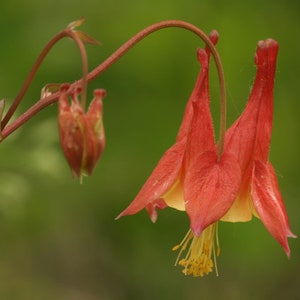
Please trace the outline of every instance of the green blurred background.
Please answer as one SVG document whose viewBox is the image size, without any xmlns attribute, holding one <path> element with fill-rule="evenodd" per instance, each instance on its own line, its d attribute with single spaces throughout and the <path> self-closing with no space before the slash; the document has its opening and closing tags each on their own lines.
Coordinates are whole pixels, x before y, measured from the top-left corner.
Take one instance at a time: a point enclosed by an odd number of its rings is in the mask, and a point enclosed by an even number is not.
<svg viewBox="0 0 300 300">
<path fill-rule="evenodd" d="M 110 69 L 88 86 L 90 99 L 94 88 L 106 88 L 107 96 L 104 100 L 104 116 L 107 139 L 106 150 L 92 177 L 84 179 L 83 185 L 73 180 L 59 145 L 57 127 L 57 105 L 46 109 L 1 144 L 0 194 L 0 300 L 52 299 L 65 300 L 129 299 L 300 299 L 300 248 L 298 239 L 290 239 L 292 254 L 289 261 L 281 248 L 257 219 L 247 223 L 221 223 L 219 227 L 221 255 L 218 259 L 219 278 L 213 273 L 203 278 L 184 277 L 180 267 L 173 267 L 177 255 L 170 249 L 182 239 L 188 228 L 188 221 L 185 215 L 171 209 L 162 211 L 156 224 L 150 222 L 145 211 L 117 221 L 113 220 L 133 199 L 165 150 L 173 143 L 182 117 L 183 109 L 191 91 L 199 68 L 195 57 L 196 48 L 204 45 L 194 35 L 181 29 L 165 29 L 144 40 Z M 300 44 L 299 40 L 300 4 L 294 0 L 283 1 L 191 0 L 164 1 L 110 0 L 66 0 L 26 1 L 12 0 L 0 2 L 1 57 L 0 95 L 9 102 L 13 100 L 39 52 L 48 40 L 70 22 L 83 16 L 87 19 L 81 29 L 102 42 L 102 47 L 88 46 L 90 69 L 99 64 L 131 36 L 149 24 L 166 19 L 181 19 L 195 24 L 208 33 L 215 28 L 221 33 L 218 48 L 223 61 L 227 83 L 229 125 L 239 114 L 245 105 L 255 73 L 253 59 L 257 41 L 271 37 L 281 43 L 276 76 L 274 128 L 270 159 L 276 169 L 290 219 L 292 229 L 296 234 L 300 234 L 299 211 L 299 95 Z M 59 43 L 45 61 L 18 111 L 18 115 L 38 99 L 41 88 L 48 82 L 72 82 L 82 76 L 79 52 L 71 41 L 66 40 Z M 212 67 L 212 113 L 218 128 L 218 87 L 215 72 Z"/>
</svg>

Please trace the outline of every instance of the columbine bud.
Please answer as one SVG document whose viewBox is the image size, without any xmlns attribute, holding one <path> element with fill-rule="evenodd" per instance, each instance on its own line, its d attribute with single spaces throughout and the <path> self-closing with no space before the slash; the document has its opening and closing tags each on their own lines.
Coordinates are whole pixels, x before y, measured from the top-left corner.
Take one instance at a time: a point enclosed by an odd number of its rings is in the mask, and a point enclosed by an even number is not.
<svg viewBox="0 0 300 300">
<path fill-rule="evenodd" d="M 60 90 L 61 94 L 58 102 L 59 108 L 58 124 L 61 144 L 66 158 L 72 170 L 74 177 L 82 177 L 82 175 L 91 175 L 95 166 L 103 151 L 105 146 L 105 136 L 102 118 L 102 100 L 105 95 L 105 90 L 100 89 L 94 90 L 94 98 L 91 103 L 87 112 L 85 113 L 77 97 L 77 92 L 71 95 L 71 105 L 69 105 L 68 95 L 69 85 L 67 84 L 63 84 Z"/>
</svg>

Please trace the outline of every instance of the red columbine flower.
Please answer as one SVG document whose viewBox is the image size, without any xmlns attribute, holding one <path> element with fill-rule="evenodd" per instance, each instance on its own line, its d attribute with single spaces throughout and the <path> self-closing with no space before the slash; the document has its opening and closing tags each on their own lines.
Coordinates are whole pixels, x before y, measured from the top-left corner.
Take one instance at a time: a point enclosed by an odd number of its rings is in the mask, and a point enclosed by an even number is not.
<svg viewBox="0 0 300 300">
<path fill-rule="evenodd" d="M 259 217 L 272 236 L 281 244 L 288 256 L 290 255 L 290 249 L 287 241 L 287 237 L 295 237 L 291 232 L 286 211 L 282 199 L 274 170 L 271 164 L 268 160 L 270 146 L 272 126 L 273 108 L 273 98 L 274 80 L 276 65 L 276 61 L 278 50 L 278 43 L 271 39 L 259 42 L 256 53 L 255 60 L 257 68 L 257 72 L 254 84 L 247 106 L 242 114 L 226 133 L 226 139 L 225 148 L 237 156 L 242 172 L 242 183 L 237 197 L 232 207 L 223 218 L 224 221 L 248 221 L 252 218 L 252 214 Z"/>
<path fill-rule="evenodd" d="M 169 206 L 181 206 L 180 209 L 184 210 L 183 195 L 183 178 L 182 174 L 185 170 L 184 163 L 184 158 L 188 142 L 187 141 L 194 113 L 193 103 L 197 101 L 203 102 L 203 119 L 198 120 L 204 124 L 202 133 L 203 137 L 199 146 L 205 149 L 215 148 L 211 116 L 209 111 L 208 102 L 207 74 L 208 70 L 208 56 L 203 51 L 203 49 L 199 49 L 197 55 L 202 67 L 197 79 L 195 87 L 186 106 L 182 122 L 176 139 L 176 143 L 168 149 L 160 160 L 150 176 L 134 200 L 118 217 L 134 214 L 144 208 L 148 211 L 150 218 L 154 223 L 157 219 L 157 213 L 156 209 L 162 209 L 167 207 L 167 202 Z"/>
<path fill-rule="evenodd" d="M 180 256 L 190 242 L 190 249 L 185 258 L 179 261 L 180 265 L 184 266 L 184 273 L 196 276 L 201 276 L 212 271 L 213 263 L 211 257 L 215 249 L 214 244 L 216 232 L 216 223 L 228 210 L 232 204 L 239 189 L 241 173 L 240 168 L 234 155 L 225 152 L 219 158 L 215 144 L 213 126 L 209 106 L 208 71 L 210 50 L 199 49 L 197 53 L 201 68 L 195 87 L 187 104 L 182 123 L 175 144 L 165 153 L 152 173 L 134 200 L 118 217 L 134 214 L 144 208 L 148 210 L 152 221 L 156 221 L 157 215 L 156 208 L 164 208 L 168 206 L 181 210 L 185 210 L 190 218 L 191 228 L 183 242 L 176 249 L 181 247 Z M 211 35 L 212 42 L 217 43 L 218 34 L 214 31 Z"/>
<path fill-rule="evenodd" d="M 100 89 L 94 90 L 94 98 L 91 103 L 87 112 L 85 113 L 77 97 L 78 90 L 71 95 L 71 107 L 69 104 L 68 95 L 69 85 L 66 84 L 61 87 L 61 94 L 58 102 L 59 112 L 58 120 L 60 139 L 65 156 L 72 170 L 74 176 L 82 177 L 82 175 L 91 175 L 96 164 L 104 149 L 105 143 L 105 136 L 102 118 L 102 100 L 105 95 L 105 91 Z"/>
</svg>

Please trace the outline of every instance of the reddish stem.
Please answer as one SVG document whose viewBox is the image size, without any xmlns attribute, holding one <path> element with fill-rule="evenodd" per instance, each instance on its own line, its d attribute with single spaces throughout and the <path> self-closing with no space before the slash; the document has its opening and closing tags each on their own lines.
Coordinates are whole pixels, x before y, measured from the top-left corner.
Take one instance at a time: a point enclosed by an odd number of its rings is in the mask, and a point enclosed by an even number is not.
<svg viewBox="0 0 300 300">
<path fill-rule="evenodd" d="M 4 117 L 1 122 L 1 126 L 2 130 L 3 130 L 9 121 L 16 110 L 28 89 L 41 64 L 54 45 L 60 40 L 65 37 L 69 36 L 77 45 L 79 49 L 82 59 L 82 79 L 80 80 L 82 83 L 82 92 L 81 103 L 84 109 L 86 100 L 87 81 L 88 67 L 88 63 L 86 51 L 83 43 L 80 38 L 76 35 L 77 34 L 68 28 L 67 28 L 52 38 L 46 45 L 38 57 L 32 68 L 29 73 L 24 83 L 11 106 Z M 46 106 L 42 105 L 42 109 Z M 41 100 L 37 101 L 40 102 Z M 36 107 L 35 105 L 32 106 Z"/>
<path fill-rule="evenodd" d="M 210 49 L 215 61 L 219 78 L 220 90 L 220 129 L 218 145 L 218 155 L 220 159 L 224 146 L 224 140 L 226 128 L 226 94 L 224 73 L 220 57 L 214 45 L 203 31 L 191 24 L 180 20 L 168 20 L 153 24 L 139 32 L 125 43 L 110 56 L 106 60 L 87 75 L 87 82 L 91 81 L 100 75 L 132 48 L 136 44 L 150 34 L 161 29 L 169 27 L 179 27 L 191 31 L 202 39 Z M 2 135 L 3 140 L 6 137 L 32 117 L 42 109 L 56 101 L 59 96 L 59 91 L 47 97 L 41 99 L 9 126 L 3 130 Z M 82 84 L 82 78 L 71 85 L 71 89 L 78 85 Z"/>
<path fill-rule="evenodd" d="M 40 54 L 28 75 L 24 83 L 16 97 L 14 101 L 7 112 L 5 116 L 1 122 L 1 128 L 4 129 L 7 124 L 16 110 L 21 101 L 29 87 L 41 64 L 44 59 L 51 49 L 59 40 L 63 38 L 67 35 L 66 31 L 62 31 L 49 41 Z"/>
</svg>

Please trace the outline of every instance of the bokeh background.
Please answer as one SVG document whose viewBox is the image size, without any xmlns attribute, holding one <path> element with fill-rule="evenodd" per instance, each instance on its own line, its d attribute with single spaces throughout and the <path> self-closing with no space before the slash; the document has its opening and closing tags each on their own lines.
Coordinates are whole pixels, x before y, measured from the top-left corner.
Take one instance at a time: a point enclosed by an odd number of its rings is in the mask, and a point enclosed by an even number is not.
<svg viewBox="0 0 300 300">
<path fill-rule="evenodd" d="M 289 261 L 283 251 L 257 219 L 247 223 L 221 223 L 219 227 L 221 255 L 218 259 L 219 278 L 213 273 L 203 278 L 185 277 L 174 263 L 177 254 L 170 249 L 182 239 L 188 228 L 188 221 L 185 215 L 171 209 L 162 211 L 156 224 L 150 222 L 145 211 L 117 221 L 113 220 L 133 199 L 165 150 L 173 143 L 182 117 L 183 109 L 191 91 L 199 68 L 195 57 L 196 48 L 204 44 L 194 35 L 181 29 L 166 29 L 147 38 L 89 86 L 90 98 L 94 88 L 106 88 L 107 96 L 104 100 L 104 116 L 107 139 L 106 150 L 92 177 L 84 179 L 83 185 L 73 180 L 58 141 L 56 104 L 46 109 L 1 143 L 0 194 L 0 299 L 17 300 L 38 299 L 51 300 L 197 299 L 300 299 L 300 248 L 298 239 L 290 239 L 292 254 Z M 154 0 L 150 1 L 122 0 L 43 0 L 11 0 L 0 3 L 0 85 L 1 97 L 6 98 L 8 104 L 13 100 L 39 52 L 48 40 L 70 22 L 83 16 L 87 19 L 81 29 L 103 42 L 101 47 L 88 46 L 90 69 L 98 65 L 132 35 L 151 23 L 167 19 L 181 19 L 195 24 L 208 33 L 215 28 L 221 33 L 218 48 L 224 65 L 228 95 L 228 124 L 232 123 L 244 107 L 255 75 L 253 59 L 257 41 L 271 37 L 281 43 L 276 76 L 274 127 L 270 159 L 275 167 L 290 219 L 292 230 L 300 235 L 299 147 L 300 111 L 299 93 L 300 45 L 299 39 L 300 3 L 294 0 L 262 1 Z M 81 77 L 81 64 L 78 50 L 70 40 L 63 40 L 55 47 L 43 64 L 17 113 L 19 115 L 39 98 L 40 90 L 47 82 L 72 82 Z M 212 66 L 211 92 L 213 118 L 218 129 L 219 94 L 215 72 Z"/>
</svg>

